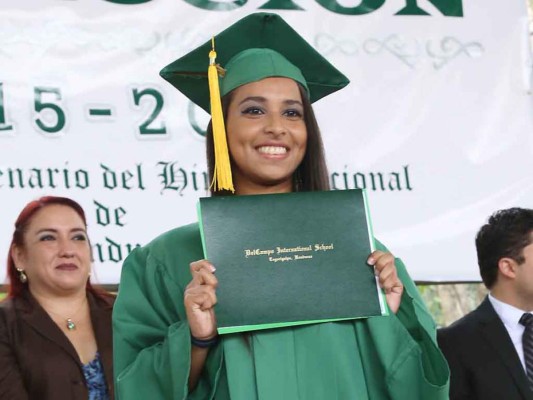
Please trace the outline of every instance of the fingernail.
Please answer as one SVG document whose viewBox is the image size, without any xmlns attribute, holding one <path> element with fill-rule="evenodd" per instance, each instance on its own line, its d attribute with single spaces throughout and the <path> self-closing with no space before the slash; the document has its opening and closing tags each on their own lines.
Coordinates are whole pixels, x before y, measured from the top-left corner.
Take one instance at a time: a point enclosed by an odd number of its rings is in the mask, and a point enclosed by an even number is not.
<svg viewBox="0 0 533 400">
<path fill-rule="evenodd" d="M 211 269 L 211 271 L 213 274 L 216 270 L 216 268 L 212 265 L 210 265 Z"/>
<path fill-rule="evenodd" d="M 375 261 L 373 257 L 369 257 L 367 260 L 367 264 L 372 265 L 374 265 Z"/>
</svg>

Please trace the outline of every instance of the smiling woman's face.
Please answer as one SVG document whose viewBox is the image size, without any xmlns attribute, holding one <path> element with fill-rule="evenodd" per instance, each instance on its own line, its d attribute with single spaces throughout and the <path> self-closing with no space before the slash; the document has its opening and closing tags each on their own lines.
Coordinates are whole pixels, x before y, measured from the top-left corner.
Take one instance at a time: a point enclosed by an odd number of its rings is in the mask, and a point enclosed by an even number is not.
<svg viewBox="0 0 533 400">
<path fill-rule="evenodd" d="M 293 175 L 305 155 L 307 140 L 307 131 L 304 119 L 304 110 L 299 89 L 295 81 L 287 78 L 272 77 L 238 87 L 233 92 L 226 119 L 226 127 L 233 168 L 233 178 L 237 194 L 279 193 L 292 191 Z"/>
<path fill-rule="evenodd" d="M 37 212 L 31 220 L 23 237 L 24 247 L 12 249 L 12 254 L 17 268 L 24 270 L 28 278 L 28 284 L 31 292 L 35 294 L 62 294 L 84 290 L 88 279 L 91 265 L 91 253 L 85 225 L 81 217 L 72 208 L 62 205 L 48 205 Z"/>
</svg>

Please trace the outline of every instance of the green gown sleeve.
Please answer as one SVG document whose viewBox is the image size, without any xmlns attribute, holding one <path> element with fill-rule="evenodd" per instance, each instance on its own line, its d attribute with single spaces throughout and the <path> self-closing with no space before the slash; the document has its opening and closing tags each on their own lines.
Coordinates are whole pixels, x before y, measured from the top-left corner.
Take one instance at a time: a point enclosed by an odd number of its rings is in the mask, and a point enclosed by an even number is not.
<svg viewBox="0 0 533 400">
<path fill-rule="evenodd" d="M 190 334 L 183 303 L 184 288 L 190 280 L 189 262 L 200 258 L 193 252 L 187 252 L 187 243 L 180 243 L 179 237 L 166 238 L 143 248 L 135 249 L 128 257 L 123 266 L 119 291 L 113 313 L 114 366 L 117 398 L 121 400 L 152 399 L 209 399 L 213 397 L 222 361 L 222 349 L 219 345 L 210 351 L 203 374 L 196 389 L 189 396 L 187 383 L 190 369 Z M 169 273 L 169 267 L 180 269 L 180 274 Z M 164 244 L 169 241 L 173 242 L 169 249 Z"/>
<path fill-rule="evenodd" d="M 390 362 L 392 367 L 387 372 L 387 382 L 393 398 L 400 400 L 409 398 L 416 399 L 429 399 L 436 400 L 449 398 L 449 380 L 450 372 L 446 361 L 436 342 L 436 326 L 405 266 L 399 258 L 395 260 L 398 275 L 404 286 L 404 291 L 398 312 L 390 316 L 392 325 L 398 325 L 408 332 L 404 346 L 404 357 L 391 349 L 390 354 L 396 354 L 397 359 Z M 376 241 L 378 250 L 388 251 L 384 245 Z M 418 373 L 421 379 L 413 379 Z"/>
</svg>

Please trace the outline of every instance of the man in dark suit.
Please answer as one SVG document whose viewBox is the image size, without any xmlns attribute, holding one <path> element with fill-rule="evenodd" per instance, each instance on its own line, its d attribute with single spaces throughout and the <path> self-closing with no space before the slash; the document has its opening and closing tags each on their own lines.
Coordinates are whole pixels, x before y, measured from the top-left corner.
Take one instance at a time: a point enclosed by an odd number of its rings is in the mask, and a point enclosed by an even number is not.
<svg viewBox="0 0 533 400">
<path fill-rule="evenodd" d="M 476 235 L 476 245 L 481 277 L 490 292 L 478 308 L 448 327 L 438 331 L 438 342 L 449 363 L 451 375 L 450 400 L 528 400 L 533 400 L 533 347 L 528 345 L 533 341 L 523 343 L 523 339 L 528 336 L 533 327 L 526 328 L 523 315 L 533 312 L 533 209 L 511 208 L 494 213 Z"/>
</svg>

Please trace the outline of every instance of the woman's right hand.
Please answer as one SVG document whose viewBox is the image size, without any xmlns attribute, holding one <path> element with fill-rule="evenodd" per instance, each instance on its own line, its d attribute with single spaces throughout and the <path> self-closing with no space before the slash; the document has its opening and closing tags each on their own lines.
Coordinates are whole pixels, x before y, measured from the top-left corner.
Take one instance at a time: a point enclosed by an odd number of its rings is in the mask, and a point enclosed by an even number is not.
<svg viewBox="0 0 533 400">
<path fill-rule="evenodd" d="M 217 301 L 216 294 L 216 289 L 218 281 L 214 274 L 215 270 L 214 266 L 206 260 L 200 260 L 190 263 L 190 269 L 192 276 L 192 281 L 187 285 L 184 295 L 184 303 L 191 333 L 196 339 L 205 340 L 211 339 L 217 335 L 214 307 Z"/>
</svg>

